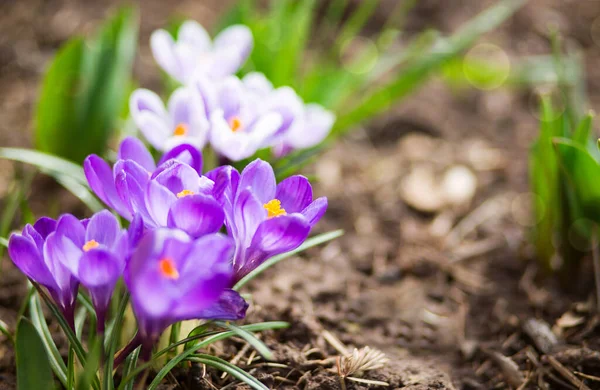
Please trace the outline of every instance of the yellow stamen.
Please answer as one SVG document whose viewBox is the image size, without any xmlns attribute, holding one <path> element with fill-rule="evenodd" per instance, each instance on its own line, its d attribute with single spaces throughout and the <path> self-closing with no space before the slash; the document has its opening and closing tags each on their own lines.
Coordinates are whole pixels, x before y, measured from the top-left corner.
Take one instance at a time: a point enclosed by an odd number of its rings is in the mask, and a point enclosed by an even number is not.
<svg viewBox="0 0 600 390">
<path fill-rule="evenodd" d="M 241 131 L 242 129 L 242 123 L 239 117 L 235 116 L 229 120 L 229 124 L 232 131 L 233 132 Z"/>
<path fill-rule="evenodd" d="M 187 125 L 183 123 L 179 123 L 176 127 L 173 133 L 174 136 L 183 136 L 187 135 L 188 131 L 188 127 Z"/>
<path fill-rule="evenodd" d="M 92 239 L 92 240 L 86 242 L 82 248 L 85 252 L 87 252 L 98 247 L 100 244 L 96 241 Z"/>
<path fill-rule="evenodd" d="M 171 258 L 164 258 L 160 260 L 159 265 L 160 272 L 162 276 L 169 279 L 176 280 L 179 278 L 179 273 L 174 262 Z"/>
<path fill-rule="evenodd" d="M 186 196 L 193 195 L 194 195 L 194 192 L 190 190 L 185 189 L 178 193 L 177 194 L 177 198 L 182 198 Z"/>
<path fill-rule="evenodd" d="M 262 206 L 267 210 L 268 216 L 268 218 L 270 218 L 282 216 L 287 214 L 286 210 L 281 207 L 281 204 L 280 200 L 276 199 L 272 199 L 272 200 Z"/>
</svg>

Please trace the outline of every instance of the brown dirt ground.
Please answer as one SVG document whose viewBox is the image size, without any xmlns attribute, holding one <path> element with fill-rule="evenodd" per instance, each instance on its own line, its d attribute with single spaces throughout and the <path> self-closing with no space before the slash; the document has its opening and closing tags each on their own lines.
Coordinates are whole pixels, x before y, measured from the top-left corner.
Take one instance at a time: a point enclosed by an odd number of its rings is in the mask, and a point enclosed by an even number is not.
<svg viewBox="0 0 600 390">
<path fill-rule="evenodd" d="M 291 329 L 265 334 L 265 341 L 278 354 L 275 366 L 250 357 L 251 352 L 237 341 L 216 345 L 215 352 L 249 370 L 271 388 L 283 389 L 340 389 L 340 381 L 335 372 L 338 353 L 327 340 L 333 335 L 349 348 L 368 346 L 384 351 L 390 360 L 386 368 L 366 373 L 364 377 L 388 382 L 391 388 L 422 389 L 587 388 L 600 388 L 599 318 L 593 303 L 593 286 L 588 265 L 573 279 L 570 293 L 561 292 L 551 278 L 544 278 L 535 266 L 533 252 L 527 241 L 530 225 L 527 188 L 527 150 L 538 129 L 531 92 L 500 89 L 488 93 L 475 90 L 454 91 L 439 79 L 432 82 L 384 117 L 339 142 L 308 170 L 318 178 L 317 194 L 329 196 L 330 208 L 318 230 L 346 229 L 345 237 L 274 267 L 251 286 L 253 301 L 248 320 L 286 320 L 292 323 Z M 3 0 L 0 18 L 0 146 L 29 146 L 32 108 L 44 66 L 60 43 L 75 33 L 86 33 L 93 29 L 116 1 Z M 590 108 L 600 107 L 599 41 L 592 40 L 592 22 L 600 16 L 600 1 L 533 0 L 498 31 L 484 39 L 501 47 L 512 57 L 550 52 L 547 30 L 549 23 L 585 51 Z M 143 86 L 157 86 L 158 74 L 149 54 L 147 39 L 152 30 L 164 24 L 168 15 L 178 11 L 209 25 L 230 1 L 175 1 L 145 0 L 142 5 L 141 51 L 135 70 Z M 415 187 L 425 195 L 447 193 L 436 187 L 429 193 L 428 174 L 439 178 L 455 166 L 465 166 L 477 177 L 476 193 L 460 204 L 438 206 L 431 212 L 418 211 L 404 200 L 405 189 Z M 450 32 L 494 0 L 422 0 L 408 17 L 407 30 L 413 33 L 432 26 Z M 25 293 L 24 279 L 5 261 L 0 282 L 0 318 L 14 327 L 14 315 Z M 37 216 L 50 209 L 83 211 L 72 198 L 44 181 L 42 193 L 30 193 L 31 207 Z M 181 388 L 242 388 L 220 374 L 195 367 L 176 372 Z M 5 339 L 0 350 L 0 389 L 15 387 L 13 355 Z M 11 191 L 12 164 L 0 161 L 0 196 Z M 394 0 L 384 1 L 371 26 L 376 29 Z M 347 388 L 367 388 L 347 380 Z M 166 383 L 164 389 L 179 388 Z"/>
</svg>

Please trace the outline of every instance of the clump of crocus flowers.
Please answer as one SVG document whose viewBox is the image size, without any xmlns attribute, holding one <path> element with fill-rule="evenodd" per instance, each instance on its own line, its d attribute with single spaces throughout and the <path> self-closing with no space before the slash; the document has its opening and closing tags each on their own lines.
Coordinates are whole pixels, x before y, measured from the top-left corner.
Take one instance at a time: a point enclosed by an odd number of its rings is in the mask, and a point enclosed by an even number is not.
<svg viewBox="0 0 600 390">
<path fill-rule="evenodd" d="M 295 148 L 312 146 L 322 141 L 331 128 L 335 117 L 320 106 L 304 104 L 291 88 L 274 88 L 262 74 L 251 73 L 240 79 L 233 75 L 246 60 L 252 47 L 252 37 L 245 26 L 234 26 L 222 32 L 212 42 L 204 29 L 193 21 L 181 25 L 177 41 L 163 30 L 153 33 L 151 44 L 158 65 L 183 85 L 172 94 L 166 107 L 156 94 L 148 90 L 135 90 L 130 99 L 131 115 L 142 134 L 156 150 L 164 153 L 157 163 L 145 145 L 138 138 L 126 137 L 120 144 L 116 161 L 112 165 L 99 156 L 89 155 L 84 162 L 84 172 L 91 189 L 109 208 L 82 220 L 66 213 L 55 220 L 45 216 L 9 238 L 9 254 L 16 266 L 39 288 L 45 288 L 72 328 L 76 299 L 80 286 L 86 289 L 96 312 L 98 333 L 104 333 L 107 313 L 115 287 L 121 278 L 130 296 L 139 331 L 127 348 L 142 346 L 141 356 L 147 358 L 162 332 L 173 323 L 193 319 L 238 320 L 244 318 L 248 304 L 232 287 L 242 278 L 272 256 L 292 250 L 301 245 L 327 208 L 327 198 L 314 199 L 310 182 L 303 176 L 288 177 L 277 184 L 273 169 L 269 163 L 256 158 L 240 172 L 230 165 L 223 165 L 204 173 L 201 149 L 210 144 L 223 161 L 238 161 L 253 156 L 258 149 L 273 148 L 275 154 L 282 155 Z M 124 229 L 117 215 L 130 224 Z"/>
</svg>

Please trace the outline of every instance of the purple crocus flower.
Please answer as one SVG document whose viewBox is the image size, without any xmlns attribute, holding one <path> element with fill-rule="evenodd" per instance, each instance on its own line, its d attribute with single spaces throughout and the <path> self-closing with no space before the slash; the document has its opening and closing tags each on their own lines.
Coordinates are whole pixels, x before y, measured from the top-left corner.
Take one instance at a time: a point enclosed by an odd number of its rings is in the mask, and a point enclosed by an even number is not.
<svg viewBox="0 0 600 390">
<path fill-rule="evenodd" d="M 252 32 L 245 26 L 241 25 L 230 26 L 217 35 L 213 42 L 203 26 L 194 21 L 186 21 L 180 26 L 176 42 L 166 30 L 158 30 L 153 33 L 150 41 L 152 52 L 157 63 L 171 76 L 183 84 L 189 84 L 195 76 L 200 75 L 218 79 L 236 73 L 246 60 L 251 52 L 253 44 Z"/>
<path fill-rule="evenodd" d="M 181 144 L 189 144 L 198 149 L 202 149 L 207 141 L 209 126 L 207 112 L 203 105 L 203 100 L 194 99 L 191 89 L 183 87 L 176 90 L 170 97 L 167 110 L 159 96 L 150 90 L 144 89 L 138 89 L 131 94 L 130 101 L 130 111 L 136 125 L 150 144 L 160 151 L 168 151 Z"/>
<path fill-rule="evenodd" d="M 33 282 L 46 287 L 50 294 L 70 325 L 74 330 L 74 307 L 79 284 L 77 280 L 66 266 L 53 256 L 48 256 L 48 238 L 53 235 L 55 231 L 66 232 L 67 215 L 57 221 L 47 217 L 43 217 L 37 220 L 34 225 L 27 224 L 21 234 L 14 233 L 9 237 L 8 253 L 14 264 Z"/>
<path fill-rule="evenodd" d="M 264 161 L 257 159 L 251 163 L 243 170 L 241 176 L 233 167 L 220 167 L 206 174 L 215 181 L 214 194 L 224 207 L 226 218 L 225 224 L 236 245 L 233 263 L 236 281 L 242 278 L 268 258 L 297 248 L 307 237 L 311 229 L 323 215 L 327 207 L 327 199 L 323 197 L 313 200 L 312 188 L 308 180 L 301 175 L 292 176 L 277 184 L 272 167 Z"/>
<path fill-rule="evenodd" d="M 136 212 L 136 205 L 143 208 L 144 202 L 143 193 L 153 173 L 157 172 L 157 167 L 150 153 L 139 139 L 128 137 L 121 142 L 118 153 L 117 161 L 112 168 L 107 162 L 97 155 L 89 155 L 84 162 L 84 171 L 89 184 L 94 193 L 106 204 L 126 219 L 131 220 Z M 202 160 L 200 152 L 190 145 L 183 144 L 172 149 L 163 156 L 159 163 L 160 168 L 174 161 L 187 164 L 197 172 L 202 172 Z"/>
<path fill-rule="evenodd" d="M 44 256 L 50 264 L 62 264 L 81 284 L 87 288 L 96 311 L 98 331 L 103 333 L 106 313 L 115 285 L 122 274 L 125 266 L 126 257 L 129 251 L 128 236 L 126 230 L 120 228 L 117 218 L 106 209 L 95 214 L 89 219 L 81 221 L 68 213 L 59 218 L 56 230 L 48 235 L 44 247 Z"/>
<path fill-rule="evenodd" d="M 291 88 L 283 87 L 275 89 L 262 73 L 250 72 L 243 79 L 243 83 L 254 97 L 254 101 L 259 101 L 263 110 L 279 112 L 284 119 L 284 124 L 271 140 L 276 155 L 281 156 L 286 154 L 295 149 L 309 148 L 322 142 L 330 132 L 335 121 L 335 114 L 316 103 L 304 104 Z"/>
<path fill-rule="evenodd" d="M 238 293 L 227 289 L 231 284 L 232 276 L 231 259 L 233 244 L 229 238 L 220 234 L 213 234 L 194 240 L 182 231 L 174 229 L 157 229 L 145 235 L 127 265 L 124 278 L 131 295 L 131 300 L 139 331 L 137 337 L 132 343 L 142 343 L 142 356 L 147 358 L 153 345 L 167 326 L 179 321 L 194 319 L 210 319 L 237 320 L 244 317 L 248 305 Z"/>
<path fill-rule="evenodd" d="M 237 161 L 250 157 L 258 150 L 267 146 L 270 139 L 280 130 L 286 119 L 278 111 L 259 109 L 259 103 L 236 76 L 230 76 L 219 85 L 216 94 L 216 108 L 211 112 L 210 119 L 211 125 L 210 142 L 215 151 L 230 160 Z"/>
</svg>

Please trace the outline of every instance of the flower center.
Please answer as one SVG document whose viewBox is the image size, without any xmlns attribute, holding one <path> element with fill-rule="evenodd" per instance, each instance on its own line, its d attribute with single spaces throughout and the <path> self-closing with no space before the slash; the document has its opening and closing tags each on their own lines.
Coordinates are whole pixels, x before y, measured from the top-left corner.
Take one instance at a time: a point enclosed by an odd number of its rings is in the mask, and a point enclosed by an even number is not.
<svg viewBox="0 0 600 390">
<path fill-rule="evenodd" d="M 281 206 L 281 202 L 277 199 L 273 199 L 266 203 L 262 206 L 267 210 L 268 216 L 268 218 L 270 218 L 282 216 L 287 214 L 287 212 Z"/>
<path fill-rule="evenodd" d="M 87 252 L 98 247 L 99 247 L 100 244 L 96 241 L 92 239 L 92 240 L 87 241 L 83 246 L 82 249 L 86 252 Z"/>
<path fill-rule="evenodd" d="M 229 120 L 229 124 L 232 131 L 233 132 L 241 131 L 242 129 L 242 123 L 240 118 L 236 116 L 234 116 Z"/>
<path fill-rule="evenodd" d="M 190 190 L 185 189 L 178 193 L 177 194 L 177 198 L 182 198 L 190 195 L 194 195 L 194 192 Z"/>
<path fill-rule="evenodd" d="M 184 123 L 179 123 L 174 130 L 173 135 L 176 136 L 183 136 L 187 135 L 188 131 L 188 126 Z"/>
<path fill-rule="evenodd" d="M 171 258 L 165 257 L 160 260 L 159 265 L 159 269 L 162 276 L 169 279 L 176 280 L 178 279 L 180 275 L 174 262 Z"/>
</svg>

